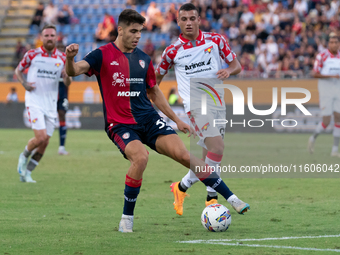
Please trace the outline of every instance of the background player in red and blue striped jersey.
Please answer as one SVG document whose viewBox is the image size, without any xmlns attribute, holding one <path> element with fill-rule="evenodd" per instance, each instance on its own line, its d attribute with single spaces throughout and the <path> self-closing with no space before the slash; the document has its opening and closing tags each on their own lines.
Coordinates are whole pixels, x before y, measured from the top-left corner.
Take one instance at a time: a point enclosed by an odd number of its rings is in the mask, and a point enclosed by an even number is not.
<svg viewBox="0 0 340 255">
<path fill-rule="evenodd" d="M 164 122 L 153 107 L 149 99 L 149 97 L 162 112 L 176 123 L 179 130 L 185 133 L 190 132 L 190 126 L 181 121 L 171 109 L 163 94 L 156 83 L 155 72 L 150 57 L 142 51 L 137 48 L 145 18 L 135 11 L 127 8 L 120 14 L 118 24 L 118 36 L 115 42 L 107 44 L 91 52 L 81 61 L 75 63 L 74 59 L 80 46 L 73 43 L 66 48 L 66 70 L 69 76 L 76 76 L 81 74 L 96 75 L 103 100 L 103 107 L 105 122 L 105 129 L 109 137 L 116 145 L 124 156 L 131 164 L 126 175 L 124 195 L 125 199 L 123 213 L 119 226 L 119 232 L 132 232 L 134 208 L 141 186 L 143 173 L 148 162 L 148 152 L 143 144 L 147 145 L 154 150 L 175 160 L 186 167 L 191 167 L 205 185 L 214 186 L 217 192 L 227 198 L 233 194 L 215 172 L 211 172 L 204 162 L 190 155 L 183 143 L 174 130 Z"/>
<path fill-rule="evenodd" d="M 70 154 L 65 150 L 65 145 L 67 132 L 66 119 L 66 113 L 68 109 L 69 104 L 68 99 L 68 86 L 72 83 L 72 79 L 68 77 L 65 70 L 63 70 L 61 74 L 61 76 L 59 80 L 59 88 L 58 95 L 57 108 L 59 120 L 59 143 L 58 154 L 61 155 L 66 155 Z M 57 49 L 63 52 L 65 51 L 65 47 L 63 44 L 59 44 L 58 46 L 57 44 Z"/>
</svg>

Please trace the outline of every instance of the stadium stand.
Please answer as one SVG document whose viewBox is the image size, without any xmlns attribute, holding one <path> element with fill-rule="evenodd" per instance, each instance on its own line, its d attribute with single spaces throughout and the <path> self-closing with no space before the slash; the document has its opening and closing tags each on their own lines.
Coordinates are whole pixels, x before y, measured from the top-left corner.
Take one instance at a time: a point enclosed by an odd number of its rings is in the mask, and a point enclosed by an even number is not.
<svg viewBox="0 0 340 255">
<path fill-rule="evenodd" d="M 32 16 L 37 5 L 37 1 L 33 0 L 0 0 L 0 58 L 0 80 L 7 80 L 11 78 L 13 73 L 13 67 L 15 64 L 14 60 L 15 56 L 15 47 L 18 40 L 24 43 L 29 43 L 30 38 L 28 24 L 30 24 Z"/>
</svg>

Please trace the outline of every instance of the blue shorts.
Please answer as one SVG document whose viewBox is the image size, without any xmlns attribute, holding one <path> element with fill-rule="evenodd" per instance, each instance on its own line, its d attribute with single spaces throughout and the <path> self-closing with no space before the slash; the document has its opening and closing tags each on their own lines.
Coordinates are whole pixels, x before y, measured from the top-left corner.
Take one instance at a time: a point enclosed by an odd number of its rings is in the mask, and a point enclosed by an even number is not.
<svg viewBox="0 0 340 255">
<path fill-rule="evenodd" d="M 62 110 L 66 112 L 68 109 L 69 104 L 68 101 L 68 87 L 65 86 L 63 82 L 59 82 L 59 89 L 57 105 L 57 111 Z"/>
<path fill-rule="evenodd" d="M 59 98 L 57 102 L 57 110 L 60 111 L 58 110 L 62 110 L 66 112 L 67 112 L 69 103 L 68 104 L 68 99 L 66 98 Z"/>
<path fill-rule="evenodd" d="M 139 124 L 119 124 L 110 129 L 108 127 L 107 133 L 109 137 L 119 149 L 123 155 L 127 160 L 127 158 L 124 152 L 127 144 L 132 141 L 137 140 L 141 141 L 144 144 L 148 146 L 152 149 L 157 152 L 155 144 L 157 139 L 159 135 L 164 135 L 177 134 L 170 126 L 166 125 L 166 123 L 158 114 L 154 114 L 156 115 L 149 121 L 145 123 Z"/>
</svg>

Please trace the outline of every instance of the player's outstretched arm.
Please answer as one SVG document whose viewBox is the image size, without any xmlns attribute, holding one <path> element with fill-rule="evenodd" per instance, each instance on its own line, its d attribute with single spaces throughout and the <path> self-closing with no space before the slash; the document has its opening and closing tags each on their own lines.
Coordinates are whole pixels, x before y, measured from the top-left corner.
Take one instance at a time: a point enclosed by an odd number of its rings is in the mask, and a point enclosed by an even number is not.
<svg viewBox="0 0 340 255">
<path fill-rule="evenodd" d="M 189 132 L 189 136 L 194 133 L 193 131 L 188 124 L 185 123 L 181 120 L 178 117 L 173 111 L 169 105 L 169 104 L 163 94 L 158 85 L 156 84 L 155 86 L 149 89 L 147 89 L 148 97 L 150 98 L 160 111 L 162 111 L 165 115 L 176 123 L 179 130 L 185 133 Z"/>
<path fill-rule="evenodd" d="M 77 76 L 81 74 L 87 73 L 89 71 L 90 67 L 89 63 L 83 60 L 76 62 L 75 63 L 74 58 L 77 54 L 79 49 L 79 45 L 77 44 L 72 44 L 66 47 L 66 62 L 65 69 L 68 76 Z"/>
</svg>

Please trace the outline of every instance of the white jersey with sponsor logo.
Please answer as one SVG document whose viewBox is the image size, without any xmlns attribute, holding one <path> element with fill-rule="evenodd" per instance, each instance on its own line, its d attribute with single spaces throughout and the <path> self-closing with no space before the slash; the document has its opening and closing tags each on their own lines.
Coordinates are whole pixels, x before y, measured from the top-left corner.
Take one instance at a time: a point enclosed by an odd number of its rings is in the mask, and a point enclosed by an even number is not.
<svg viewBox="0 0 340 255">
<path fill-rule="evenodd" d="M 47 116 L 56 117 L 57 110 L 58 88 L 60 76 L 65 64 L 66 55 L 56 49 L 51 53 L 46 52 L 43 47 L 41 47 L 36 49 L 30 50 L 26 53 L 19 64 L 18 69 L 22 71 L 27 68 L 29 68 L 27 76 L 27 82 L 34 82 L 35 89 L 32 91 L 26 91 L 25 96 L 25 103 L 26 107 L 33 106 L 42 110 Z"/>
<path fill-rule="evenodd" d="M 323 79 L 318 79 L 319 101 L 322 116 L 331 116 L 335 110 L 335 112 L 340 112 L 340 79 L 336 78 L 331 78 Z M 318 54 L 315 61 L 313 70 L 315 73 L 319 73 L 323 75 L 340 75 L 340 51 L 335 56 L 327 49 Z"/>
<path fill-rule="evenodd" d="M 186 40 L 181 34 L 175 43 L 166 48 L 162 55 L 162 59 L 157 68 L 157 72 L 162 75 L 165 75 L 170 68 L 174 65 L 179 94 L 183 100 L 185 111 L 189 112 L 191 107 L 196 109 L 201 107 L 201 96 L 206 94 L 208 109 L 214 109 L 218 110 L 225 109 L 224 96 L 224 89 L 214 89 L 217 80 L 218 84 L 223 82 L 218 80 L 216 74 L 222 67 L 222 61 L 229 63 L 236 58 L 236 54 L 231 51 L 230 47 L 224 37 L 219 34 L 199 31 L 199 35 L 195 41 Z M 190 87 L 190 78 L 207 78 L 212 80 L 206 80 L 203 82 L 195 82 L 194 86 Z"/>
<path fill-rule="evenodd" d="M 325 75 L 340 75 L 340 52 L 339 52 L 335 55 L 334 55 L 327 49 L 318 54 L 315 61 L 313 71 L 320 74 Z M 339 85 L 340 87 L 340 80 L 335 78 L 331 78 L 329 79 L 319 79 L 319 85 Z"/>
</svg>

